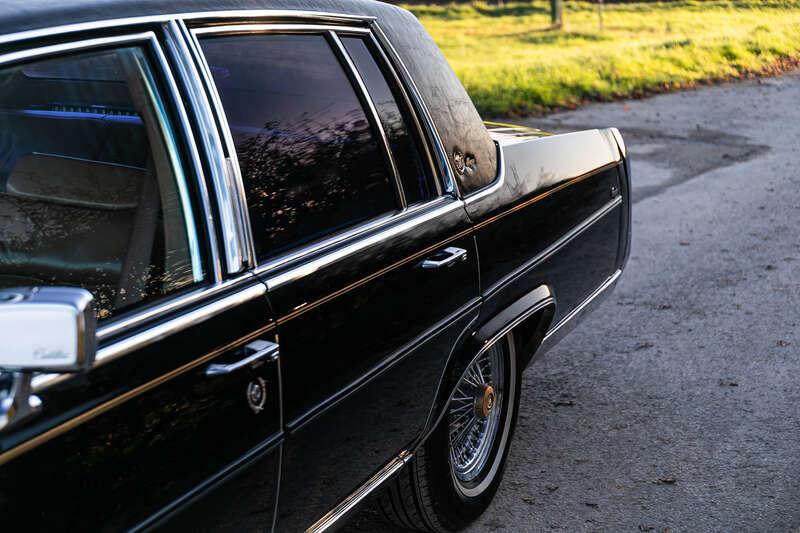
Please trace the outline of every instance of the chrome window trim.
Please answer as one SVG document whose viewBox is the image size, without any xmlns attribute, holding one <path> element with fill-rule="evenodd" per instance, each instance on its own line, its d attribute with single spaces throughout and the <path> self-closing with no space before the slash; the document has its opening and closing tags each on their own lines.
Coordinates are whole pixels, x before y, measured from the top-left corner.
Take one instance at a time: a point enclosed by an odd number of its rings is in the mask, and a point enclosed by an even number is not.
<svg viewBox="0 0 800 533">
<path fill-rule="evenodd" d="M 252 23 L 240 22 L 240 23 L 203 27 L 188 28 L 187 35 L 193 55 L 199 66 L 199 72 L 210 98 L 227 154 L 227 183 L 221 187 L 227 191 L 235 191 L 238 224 L 235 233 L 242 249 L 246 251 L 246 263 L 252 267 L 258 266 L 250 221 L 245 190 L 235 146 L 229 124 L 214 80 L 199 41 L 199 36 L 237 35 L 255 33 L 265 33 L 318 32 L 324 35 L 335 28 L 357 33 L 369 33 L 366 28 L 350 26 L 333 26 L 321 24 L 279 24 Z M 389 148 L 382 128 L 380 132 L 384 141 L 384 147 Z M 399 181 L 392 161 L 395 181 Z M 225 242 L 230 242 L 232 238 L 226 237 Z M 374 118 L 379 119 L 375 113 Z"/>
<path fill-rule="evenodd" d="M 255 255 L 250 223 L 241 173 L 231 131 L 213 76 L 200 47 L 196 33 L 197 29 L 190 29 L 185 33 L 188 44 L 197 67 L 197 71 L 209 99 L 209 110 L 214 116 L 221 139 L 220 143 L 210 155 L 211 159 L 218 159 L 223 162 L 223 172 L 215 182 L 215 188 L 218 194 L 220 208 L 226 218 L 223 233 L 229 274 L 240 272 L 247 266 L 255 266 Z"/>
<path fill-rule="evenodd" d="M 234 35 L 253 33 L 269 33 L 316 32 L 325 33 L 337 30 L 342 30 L 353 33 L 367 34 L 369 31 L 367 28 L 355 26 L 334 26 L 327 24 L 285 23 L 257 23 L 239 22 L 239 23 L 220 25 L 195 27 L 191 29 L 192 33 L 199 36 L 215 35 L 219 34 Z"/>
<path fill-rule="evenodd" d="M 504 186 L 506 170 L 505 159 L 501 144 L 494 140 L 497 148 L 498 176 L 488 185 L 476 191 L 465 196 L 464 200 L 467 206 L 475 203 L 488 196 L 492 195 Z"/>
<path fill-rule="evenodd" d="M 100 348 L 97 352 L 92 368 L 96 368 L 127 354 L 186 329 L 191 326 L 201 323 L 219 314 L 256 298 L 264 297 L 266 293 L 266 286 L 261 283 L 256 283 L 243 289 L 188 312 Z M 32 383 L 35 393 L 71 378 L 74 374 L 41 374 L 34 377 Z M 201 291 L 197 294 L 192 296 L 196 299 L 207 297 L 233 284 L 232 282 L 215 286 L 213 291 Z M 187 304 L 186 300 L 182 300 L 179 304 L 175 303 L 174 307 Z M 247 274 L 236 282 L 253 275 Z M 158 314 L 153 311 L 152 316 Z"/>
<path fill-rule="evenodd" d="M 437 196 L 443 195 L 443 190 L 442 183 L 445 178 L 439 175 L 438 167 L 432 154 L 429 140 L 420 121 L 419 112 L 412 101 L 407 89 L 396 69 L 388 57 L 386 52 L 374 32 L 370 32 L 368 37 L 375 49 L 379 51 L 380 58 L 374 58 L 376 62 L 380 61 L 379 67 L 384 66 L 388 69 L 391 74 L 392 80 L 386 80 L 389 85 L 399 89 L 403 99 L 403 103 L 410 115 L 419 140 L 422 147 L 427 164 L 434 180 Z"/>
<path fill-rule="evenodd" d="M 0 65 L 33 59 L 42 56 L 53 55 L 87 49 L 123 44 L 147 42 L 155 48 L 159 49 L 159 44 L 153 31 L 143 31 L 123 35 L 74 40 L 22 50 L 0 54 Z"/>
<path fill-rule="evenodd" d="M 257 265 L 254 270 L 255 275 L 266 274 L 311 255 L 320 253 L 324 255 L 267 279 L 268 290 L 273 290 L 377 243 L 411 229 L 431 219 L 462 207 L 463 203 L 457 199 L 457 193 L 448 190 L 452 196 L 439 196 L 426 202 L 409 207 L 405 206 L 397 212 L 385 214 L 343 232 Z M 373 33 L 374 26 L 366 27 L 339 25 L 292 23 L 237 23 L 213 26 L 189 28 L 198 54 L 202 56 L 198 36 L 231 35 L 254 33 L 267 33 L 316 32 L 329 34 L 347 63 L 376 123 L 379 127 L 385 151 L 391 159 L 391 151 L 376 110 L 361 77 L 336 32 L 361 35 L 371 38 L 384 57 L 375 59 L 383 59 L 392 73 L 395 83 L 401 88 L 408 108 L 414 118 L 418 132 L 428 155 L 430 148 L 420 124 L 421 105 L 414 105 L 409 99 L 408 91 L 392 62 L 385 57 L 386 51 L 379 39 Z M 337 245 L 351 239 L 355 241 L 339 249 L 334 249 Z M 361 240 L 355 239 L 374 230 L 380 231 Z M 400 189 L 399 177 L 392 161 L 394 175 Z M 225 121 L 225 127 L 229 130 L 224 114 L 220 113 L 219 120 Z M 252 242 L 252 227 L 248 225 L 246 229 Z M 221 107 L 221 102 L 217 97 L 213 104 Z M 441 190 L 439 180 L 436 180 L 437 191 Z M 208 67 L 203 58 L 204 70 L 208 71 Z M 368 21 L 374 19 L 366 17 L 358 20 Z M 228 149 L 236 152 L 231 143 Z M 433 143 L 441 143 L 437 136 Z M 242 196 L 246 207 L 246 198 L 242 191 Z"/>
<path fill-rule="evenodd" d="M 143 322 L 149 321 L 156 317 L 170 313 L 182 307 L 188 307 L 206 298 L 211 297 L 235 285 L 252 276 L 249 272 L 235 278 L 229 279 L 222 282 L 197 289 L 145 308 L 128 316 L 124 316 L 118 319 L 113 319 L 108 323 L 99 327 L 96 336 L 99 341 L 110 338 Z"/>
<path fill-rule="evenodd" d="M 189 140 L 188 146 L 191 159 L 199 178 L 197 182 L 203 216 L 206 227 L 213 282 L 220 282 L 222 278 L 221 261 L 213 213 L 209 193 L 204 176 L 204 169 L 200 155 L 194 135 L 198 135 L 208 143 L 209 129 L 207 115 L 203 112 L 196 113 L 200 127 L 196 129 L 191 127 L 185 105 L 178 98 L 174 103 L 179 109 L 180 120 Z M 176 22 L 170 21 L 164 25 L 164 43 L 177 69 L 177 74 L 181 79 L 186 90 L 190 108 L 206 110 L 203 106 L 205 96 L 193 81 L 193 65 L 189 59 L 190 55 Z M 171 71 L 170 66 L 160 53 L 162 61 L 162 69 L 169 73 L 169 87 L 175 96 L 180 94 Z M 212 177 L 215 173 L 214 164 L 210 162 Z"/>
<path fill-rule="evenodd" d="M 115 18 L 41 28 L 0 35 L 0 44 L 50 37 L 63 34 L 123 27 L 127 26 L 147 24 L 159 24 L 175 20 L 198 21 L 224 18 L 231 19 L 283 18 L 292 19 L 308 19 L 319 20 L 334 23 L 351 23 L 355 21 L 365 22 L 375 20 L 373 16 L 342 14 L 321 11 L 301 10 L 267 9 L 255 9 L 251 10 L 209 11 L 203 12 L 175 13 Z"/>
<path fill-rule="evenodd" d="M 195 223 L 195 215 L 187 186 L 186 171 L 183 167 L 174 128 L 166 128 L 163 122 L 159 120 L 159 127 L 163 136 L 168 143 L 171 163 L 176 174 L 180 174 L 176 179 L 185 221 L 189 248 L 192 259 L 192 267 L 195 283 L 204 281 L 205 277 L 202 270 L 203 260 L 198 239 L 198 229 Z M 190 153 L 189 157 L 195 167 L 194 181 L 196 186 L 200 187 L 203 182 L 202 167 L 198 165 L 199 161 L 199 156 L 187 115 L 178 91 L 177 85 L 173 76 L 171 67 L 167 61 L 160 44 L 154 33 L 149 32 L 151 39 L 151 47 L 161 70 L 161 76 L 166 82 L 167 88 L 173 107 L 177 110 L 179 123 L 183 130 L 182 134 Z M 156 102 L 160 100 L 154 95 L 150 95 L 151 99 Z"/>
<path fill-rule="evenodd" d="M 321 256 L 270 277 L 265 282 L 270 292 L 291 282 L 311 274 L 329 265 L 378 243 L 406 232 L 426 222 L 463 208 L 463 201 L 452 197 L 442 196 L 427 204 L 420 204 L 417 208 L 404 211 L 378 222 L 376 227 L 387 226 L 371 235 L 357 238 L 353 242 L 331 251 Z M 300 258 L 328 246 L 335 246 L 336 243 L 328 245 L 324 243 L 319 243 L 306 250 L 300 250 Z M 255 274 L 262 274 L 278 268 L 269 264 L 256 269 Z M 355 235 L 365 232 L 364 228 L 354 228 L 359 231 Z M 340 237 L 338 241 L 343 240 L 348 237 Z M 443 204 L 437 207 L 432 207 L 436 204 Z M 286 258 L 284 264 L 291 259 Z"/>
<path fill-rule="evenodd" d="M 355 80 L 360 95 L 367 104 L 367 110 L 364 112 L 370 114 L 379 138 L 383 148 L 384 156 L 389 165 L 396 189 L 399 193 L 400 209 L 406 209 L 407 203 L 403 186 L 391 148 L 390 144 L 377 109 L 360 73 L 357 69 L 349 53 L 344 46 L 341 40 L 335 31 L 328 30 L 328 34 L 335 47 L 334 54 L 344 60 L 350 77 Z M 365 34 L 370 33 L 366 29 Z"/>
<path fill-rule="evenodd" d="M 370 27 L 379 44 L 379 48 L 385 52 L 389 58 L 389 65 L 393 67 L 392 70 L 400 74 L 401 78 L 400 86 L 406 88 L 413 102 L 411 109 L 419 116 L 429 133 L 428 137 L 423 136 L 423 140 L 428 139 L 433 145 L 442 169 L 442 179 L 444 183 L 445 192 L 459 198 L 459 192 L 449 158 L 442 142 L 436 126 L 413 78 L 391 42 L 382 30 L 377 20 L 370 21 Z"/>
</svg>

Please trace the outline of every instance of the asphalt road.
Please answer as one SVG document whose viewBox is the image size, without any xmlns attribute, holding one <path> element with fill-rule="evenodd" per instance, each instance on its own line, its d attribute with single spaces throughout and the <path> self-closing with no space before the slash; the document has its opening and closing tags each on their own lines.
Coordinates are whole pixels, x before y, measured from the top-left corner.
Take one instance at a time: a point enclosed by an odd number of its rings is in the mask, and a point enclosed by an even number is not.
<svg viewBox="0 0 800 533">
<path fill-rule="evenodd" d="M 630 261 L 615 292 L 597 311 L 525 372 L 521 413 L 504 480 L 493 504 L 470 531 L 800 531 L 800 264 L 800 72 L 781 77 L 726 85 L 620 103 L 593 105 L 583 109 L 525 122 L 556 132 L 617 125 L 626 139 L 632 163 L 634 206 L 633 243 Z M 387 529 L 367 509 L 346 528 L 350 532 Z"/>
</svg>

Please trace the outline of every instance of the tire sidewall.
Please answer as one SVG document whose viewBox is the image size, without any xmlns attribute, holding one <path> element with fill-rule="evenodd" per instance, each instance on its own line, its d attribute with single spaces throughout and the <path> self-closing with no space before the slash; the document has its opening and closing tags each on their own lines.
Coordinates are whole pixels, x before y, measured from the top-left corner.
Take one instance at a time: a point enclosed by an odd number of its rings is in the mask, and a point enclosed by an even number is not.
<svg viewBox="0 0 800 533">
<path fill-rule="evenodd" d="M 491 502 L 500 484 L 517 420 L 520 397 L 521 373 L 515 352 L 515 344 L 512 334 L 508 333 L 496 342 L 504 342 L 504 370 L 507 385 L 503 400 L 504 411 L 500 429 L 497 433 L 491 454 L 491 459 L 484 468 L 492 476 L 491 480 L 479 494 L 469 497 L 460 489 L 452 471 L 449 458 L 449 419 L 445 415 L 425 445 L 427 477 L 430 481 L 430 489 L 439 519 L 445 528 L 454 530 L 463 528 L 481 515 Z M 456 383 L 461 376 L 453 376 L 452 383 Z"/>
</svg>

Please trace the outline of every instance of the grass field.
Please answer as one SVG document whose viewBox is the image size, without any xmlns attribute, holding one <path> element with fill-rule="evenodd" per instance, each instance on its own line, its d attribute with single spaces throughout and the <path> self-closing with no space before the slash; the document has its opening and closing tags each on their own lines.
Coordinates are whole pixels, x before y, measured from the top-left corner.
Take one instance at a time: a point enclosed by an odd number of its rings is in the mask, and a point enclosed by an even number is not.
<svg viewBox="0 0 800 533">
<path fill-rule="evenodd" d="M 564 30 L 549 30 L 548 0 L 534 0 L 526 2 L 510 2 L 498 7 L 485 3 L 405 6 L 417 15 L 441 48 L 484 116 L 534 114 L 557 108 L 572 108 L 588 100 L 607 100 L 687 87 L 706 82 L 747 75 L 773 73 L 800 58 L 800 0 L 734 0 L 692 0 L 652 3 L 606 4 L 604 12 L 604 30 L 599 29 L 597 5 L 588 1 L 570 0 L 565 1 Z"/>
</svg>

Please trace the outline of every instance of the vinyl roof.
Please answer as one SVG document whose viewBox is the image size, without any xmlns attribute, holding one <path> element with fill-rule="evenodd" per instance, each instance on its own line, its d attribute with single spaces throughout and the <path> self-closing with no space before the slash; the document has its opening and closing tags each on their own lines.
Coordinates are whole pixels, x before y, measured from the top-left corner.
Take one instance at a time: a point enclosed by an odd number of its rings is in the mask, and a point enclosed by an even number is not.
<svg viewBox="0 0 800 533">
<path fill-rule="evenodd" d="M 314 11 L 361 15 L 374 15 L 378 12 L 390 12 L 399 8 L 371 0 L 56 0 L 1 0 L 0 5 L 0 34 L 6 34 L 41 29 L 49 27 L 93 22 L 103 20 L 134 17 L 167 15 L 187 13 L 267 9 Z"/>
</svg>

